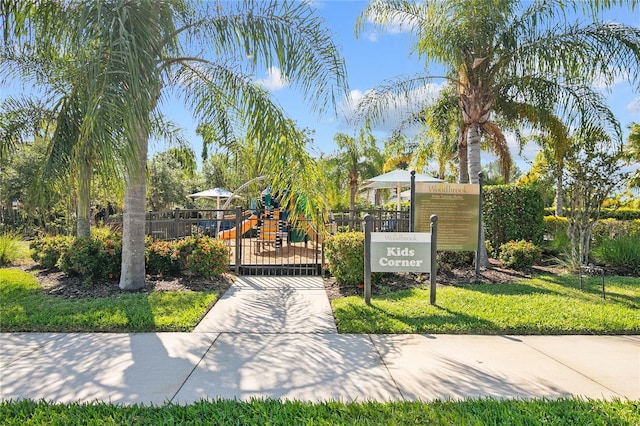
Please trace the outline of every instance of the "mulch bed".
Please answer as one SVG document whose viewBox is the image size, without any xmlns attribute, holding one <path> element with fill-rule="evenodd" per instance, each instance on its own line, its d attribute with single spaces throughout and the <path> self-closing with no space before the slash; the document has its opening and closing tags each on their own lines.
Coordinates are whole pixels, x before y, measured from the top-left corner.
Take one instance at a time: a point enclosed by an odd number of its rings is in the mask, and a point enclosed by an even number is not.
<svg viewBox="0 0 640 426">
<path fill-rule="evenodd" d="M 474 267 L 465 267 L 438 271 L 437 285 L 484 284 L 497 284 L 514 282 L 526 278 L 531 278 L 533 274 L 544 273 L 551 273 L 558 274 L 562 270 L 551 267 L 538 266 L 522 271 L 517 271 L 501 267 L 500 262 L 494 259 L 490 259 L 490 267 L 481 269 L 480 274 L 476 276 Z M 389 274 L 377 282 L 372 282 L 371 294 L 376 295 L 415 288 L 430 286 L 429 274 L 418 274 L 406 273 L 404 274 Z M 330 300 L 348 296 L 363 296 L 363 286 L 347 286 L 337 284 L 333 278 L 326 278 L 325 283 L 325 289 Z"/>
<path fill-rule="evenodd" d="M 82 277 L 69 275 L 56 270 L 44 270 L 33 262 L 29 261 L 12 267 L 32 273 L 38 280 L 45 294 L 63 298 L 104 298 L 126 293 L 118 287 L 118 281 L 102 279 L 93 281 L 88 285 Z M 480 283 L 486 284 L 507 283 L 530 277 L 536 273 L 549 272 L 560 273 L 553 268 L 538 266 L 525 271 L 518 271 L 502 268 L 497 260 L 491 259 L 491 268 L 482 269 L 477 277 L 473 267 L 461 268 L 439 271 L 437 279 L 438 285 L 452 285 Z M 231 286 L 235 279 L 233 274 L 229 273 L 215 279 L 185 276 L 177 277 L 147 276 L 145 286 L 141 289 L 131 293 L 150 293 L 156 291 L 218 291 L 222 294 Z M 372 284 L 372 294 L 383 294 L 389 292 L 429 286 L 429 274 L 388 274 Z M 352 295 L 363 295 L 363 286 L 339 286 L 333 278 L 325 278 L 325 289 L 330 300 Z"/>
<path fill-rule="evenodd" d="M 235 279 L 234 275 L 226 274 L 214 279 L 207 279 L 200 277 L 177 277 L 147 276 L 145 286 L 138 290 L 125 292 L 119 288 L 118 280 L 99 279 L 86 283 L 83 277 L 77 276 L 72 276 L 57 270 L 47 270 L 39 268 L 37 264 L 30 262 L 26 262 L 15 267 L 33 274 L 40 284 L 45 294 L 68 299 L 77 298 L 101 298 L 114 296 L 125 293 L 149 293 L 157 291 L 218 291 L 222 294 L 231 286 Z"/>
</svg>

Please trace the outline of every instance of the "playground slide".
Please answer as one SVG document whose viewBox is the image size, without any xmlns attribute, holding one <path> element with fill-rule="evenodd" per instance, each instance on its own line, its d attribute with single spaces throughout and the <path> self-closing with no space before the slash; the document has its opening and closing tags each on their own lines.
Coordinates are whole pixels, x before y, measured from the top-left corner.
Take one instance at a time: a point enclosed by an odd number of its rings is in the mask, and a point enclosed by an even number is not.
<svg viewBox="0 0 640 426">
<path fill-rule="evenodd" d="M 303 220 L 300 221 L 300 226 L 302 230 L 303 230 L 312 241 L 316 241 L 321 242 L 323 241 L 323 236 L 318 234 L 318 233 L 312 224 L 311 224 L 307 221 L 303 219 Z"/>
<path fill-rule="evenodd" d="M 254 226 L 258 225 L 258 215 L 252 214 L 251 216 L 241 222 L 241 236 L 247 232 Z M 236 227 L 228 230 L 222 231 L 218 234 L 218 239 L 230 240 L 236 238 Z"/>
</svg>

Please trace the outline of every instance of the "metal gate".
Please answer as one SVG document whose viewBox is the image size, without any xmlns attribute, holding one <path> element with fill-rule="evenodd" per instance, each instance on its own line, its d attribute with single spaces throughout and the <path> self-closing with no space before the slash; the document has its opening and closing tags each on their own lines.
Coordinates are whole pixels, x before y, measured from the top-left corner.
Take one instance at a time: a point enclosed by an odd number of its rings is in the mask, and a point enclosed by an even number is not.
<svg viewBox="0 0 640 426">
<path fill-rule="evenodd" d="M 285 218 L 280 216 L 280 211 L 276 209 L 259 213 L 249 210 L 243 212 L 240 208 L 232 210 L 193 210 L 179 209 L 163 212 L 148 212 L 146 220 L 146 233 L 154 239 L 170 240 L 192 235 L 208 235 L 224 242 L 230 250 L 230 269 L 239 275 L 321 275 L 324 262 L 322 240 L 309 221 L 299 220 L 295 227 Z"/>
</svg>

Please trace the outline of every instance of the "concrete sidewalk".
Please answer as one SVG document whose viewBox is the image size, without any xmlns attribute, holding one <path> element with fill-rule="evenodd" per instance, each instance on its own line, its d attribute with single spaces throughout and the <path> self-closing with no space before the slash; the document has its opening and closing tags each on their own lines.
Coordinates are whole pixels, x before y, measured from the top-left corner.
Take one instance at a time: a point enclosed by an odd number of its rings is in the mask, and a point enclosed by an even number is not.
<svg viewBox="0 0 640 426">
<path fill-rule="evenodd" d="M 254 397 L 309 400 L 423 400 L 485 396 L 504 398 L 552 398 L 575 395 L 597 398 L 623 398 L 640 400 L 640 336 L 479 336 L 455 335 L 338 335 L 320 278 L 269 278 L 241 277 L 208 314 L 193 333 L 76 334 L 0 333 L 0 399 L 32 398 L 60 402 L 97 400 L 116 403 L 188 403 L 202 399 L 233 398 L 244 400 Z"/>
</svg>

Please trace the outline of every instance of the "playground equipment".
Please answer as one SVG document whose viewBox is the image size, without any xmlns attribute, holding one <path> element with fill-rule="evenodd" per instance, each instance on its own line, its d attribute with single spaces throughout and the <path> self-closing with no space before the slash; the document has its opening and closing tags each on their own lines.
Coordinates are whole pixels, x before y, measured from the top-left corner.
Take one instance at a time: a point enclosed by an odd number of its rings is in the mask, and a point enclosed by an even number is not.
<svg viewBox="0 0 640 426">
<path fill-rule="evenodd" d="M 255 213 L 251 213 L 249 217 L 241 222 L 240 231 L 240 235 L 243 235 L 253 228 L 253 227 L 258 225 L 258 217 Z M 236 238 L 236 227 L 219 232 L 217 237 L 220 239 L 227 240 L 231 240 Z"/>
</svg>

